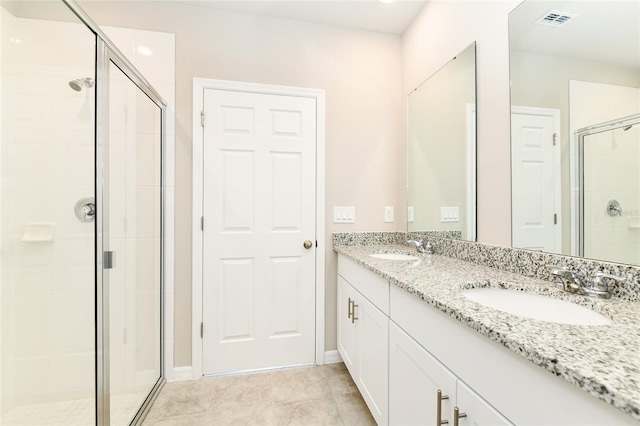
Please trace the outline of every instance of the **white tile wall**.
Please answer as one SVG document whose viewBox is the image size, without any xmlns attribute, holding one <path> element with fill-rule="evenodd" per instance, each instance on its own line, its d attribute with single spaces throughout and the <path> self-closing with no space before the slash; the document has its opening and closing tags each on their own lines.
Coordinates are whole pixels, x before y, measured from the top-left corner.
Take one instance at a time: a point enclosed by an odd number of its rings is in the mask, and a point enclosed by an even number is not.
<svg viewBox="0 0 640 426">
<path fill-rule="evenodd" d="M 640 179 L 640 132 L 635 128 L 627 132 L 620 129 L 586 137 L 584 160 L 585 173 L 585 257 L 635 264 L 640 263 L 640 229 L 630 226 L 636 223 L 634 218 L 640 218 L 640 194 L 637 189 Z M 570 125 L 572 132 L 580 128 L 636 114 L 640 103 L 640 89 L 588 82 L 570 81 Z M 606 212 L 606 205 L 611 198 L 619 201 L 623 210 L 623 216 L 610 217 Z"/>
</svg>

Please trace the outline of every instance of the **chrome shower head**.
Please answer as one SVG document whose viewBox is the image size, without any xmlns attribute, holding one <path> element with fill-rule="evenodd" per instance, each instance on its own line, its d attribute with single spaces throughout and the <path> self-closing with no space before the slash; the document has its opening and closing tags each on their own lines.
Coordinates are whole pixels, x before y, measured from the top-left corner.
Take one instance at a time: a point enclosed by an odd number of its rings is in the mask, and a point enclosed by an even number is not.
<svg viewBox="0 0 640 426">
<path fill-rule="evenodd" d="M 86 78 L 76 79 L 71 81 L 68 83 L 70 87 L 74 90 L 79 92 L 84 88 L 82 87 L 92 88 L 95 84 L 95 82 L 93 78 L 88 77 Z"/>
</svg>

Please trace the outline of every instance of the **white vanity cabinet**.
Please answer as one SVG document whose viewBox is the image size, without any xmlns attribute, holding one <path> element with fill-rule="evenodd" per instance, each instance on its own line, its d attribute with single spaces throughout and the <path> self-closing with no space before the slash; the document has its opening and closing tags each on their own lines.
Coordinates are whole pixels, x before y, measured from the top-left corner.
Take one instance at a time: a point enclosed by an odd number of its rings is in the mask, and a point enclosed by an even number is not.
<svg viewBox="0 0 640 426">
<path fill-rule="evenodd" d="M 389 319 L 388 315 L 389 299 L 389 284 L 378 276 L 364 269 L 348 259 L 340 257 L 338 268 L 338 350 L 374 418 L 379 425 L 388 425 L 388 369 Z"/>
<path fill-rule="evenodd" d="M 459 425 L 508 425 L 512 424 L 452 373 L 426 350 L 391 320 L 389 340 L 390 345 L 389 366 L 389 424 L 394 425 L 405 425 L 454 424 L 454 407 L 459 409 Z"/>
<path fill-rule="evenodd" d="M 460 419 L 460 426 L 473 425 L 500 424 L 535 425 L 557 426 L 582 425 L 637 425 L 637 421 L 624 412 L 576 387 L 564 379 L 543 370 L 532 362 L 513 352 L 435 308 L 428 305 L 417 297 L 393 285 L 390 289 L 390 316 L 392 324 L 396 324 L 429 353 L 457 377 L 456 402 L 461 412 L 465 412 L 469 417 Z M 393 419 L 395 408 L 392 384 L 390 412 Z"/>
<path fill-rule="evenodd" d="M 576 387 L 564 379 L 553 375 L 521 356 L 426 303 L 407 291 L 389 283 L 377 275 L 340 254 L 338 261 L 338 349 L 374 418 L 379 425 L 432 425 L 437 423 L 437 408 L 441 406 L 441 421 L 451 426 L 455 424 L 454 407 L 466 416 L 459 418 L 458 426 L 479 425 L 559 426 L 580 425 L 626 425 L 639 424 L 630 415 Z M 437 402 L 438 389 L 447 398 Z"/>
<path fill-rule="evenodd" d="M 424 425 L 437 424 L 436 419 L 448 420 L 451 425 L 449 413 L 453 412 L 456 396 L 456 377 L 415 341 L 395 324 L 391 321 L 389 339 L 390 346 L 389 353 L 389 424 L 394 425 Z M 437 397 L 439 390 L 441 399 Z M 441 412 L 438 418 L 438 408 Z"/>
</svg>

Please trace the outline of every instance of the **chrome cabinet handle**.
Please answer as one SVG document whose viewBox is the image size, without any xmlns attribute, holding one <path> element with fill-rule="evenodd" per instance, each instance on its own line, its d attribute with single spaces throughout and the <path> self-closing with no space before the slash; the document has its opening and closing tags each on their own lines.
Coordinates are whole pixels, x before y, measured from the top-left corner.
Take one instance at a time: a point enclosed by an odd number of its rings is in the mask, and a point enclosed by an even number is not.
<svg viewBox="0 0 640 426">
<path fill-rule="evenodd" d="M 359 305 L 355 304 L 355 301 L 351 301 L 352 305 L 351 318 L 352 324 L 355 323 L 356 319 L 357 321 L 358 319 L 355 315 L 355 310 L 358 306 Z"/>
<path fill-rule="evenodd" d="M 348 298 L 348 318 L 349 320 L 352 316 L 353 315 L 352 308 L 353 300 L 352 302 L 351 298 Z"/>
<path fill-rule="evenodd" d="M 77 201 L 75 205 L 74 210 L 76 217 L 82 222 L 91 222 L 95 221 L 96 212 L 95 199 L 89 196 L 88 197 L 84 197 Z"/>
<path fill-rule="evenodd" d="M 449 399 L 449 395 L 442 395 L 442 391 L 439 389 L 437 392 L 437 400 L 436 425 L 444 425 L 448 424 L 448 420 L 442 420 L 442 400 L 446 400 Z"/>
<path fill-rule="evenodd" d="M 467 414 L 465 413 L 460 413 L 458 407 L 454 407 L 454 411 L 453 426 L 459 426 L 459 419 L 467 417 Z"/>
</svg>

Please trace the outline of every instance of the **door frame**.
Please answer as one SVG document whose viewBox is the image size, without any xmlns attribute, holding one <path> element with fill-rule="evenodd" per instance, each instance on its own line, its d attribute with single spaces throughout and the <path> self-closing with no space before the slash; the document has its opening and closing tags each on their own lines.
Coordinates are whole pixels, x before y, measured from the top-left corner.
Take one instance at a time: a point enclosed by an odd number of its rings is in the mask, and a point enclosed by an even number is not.
<svg viewBox="0 0 640 426">
<path fill-rule="evenodd" d="M 203 153 L 204 134 L 201 122 L 201 113 L 204 101 L 204 90 L 208 89 L 309 98 L 316 100 L 316 226 L 315 231 L 317 244 L 315 259 L 315 360 L 318 365 L 324 364 L 325 352 L 325 249 L 324 245 L 325 237 L 325 91 L 321 89 L 314 89 L 200 78 L 193 78 L 193 137 L 192 160 L 193 174 L 192 229 L 192 361 L 192 378 L 199 378 L 203 376 L 203 346 L 200 334 L 200 325 L 203 320 L 203 234 L 201 228 L 201 220 L 203 209 L 204 186 L 203 181 Z"/>
<path fill-rule="evenodd" d="M 520 106 L 511 106 L 511 115 L 528 115 L 550 117 L 553 119 L 554 132 L 556 135 L 556 145 L 552 152 L 554 157 L 553 164 L 556 178 L 554 180 L 554 198 L 555 210 L 557 213 L 557 224 L 554 228 L 555 252 L 562 253 L 562 231 L 563 227 L 562 214 L 562 167 L 561 163 L 562 139 L 560 113 L 560 109 Z M 513 162 L 511 158 L 510 162 L 511 174 L 511 198 L 513 198 Z M 511 233 L 511 242 L 513 246 L 513 227 Z M 512 145 L 514 141 L 510 140 L 510 150 L 513 150 Z M 513 219 L 513 204 L 512 206 L 511 216 Z"/>
</svg>

